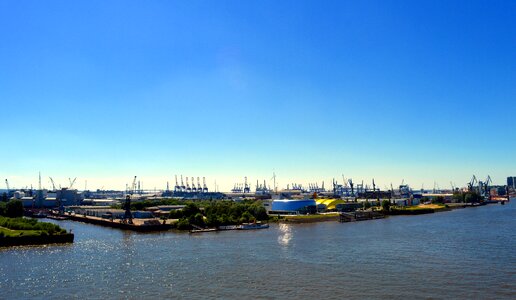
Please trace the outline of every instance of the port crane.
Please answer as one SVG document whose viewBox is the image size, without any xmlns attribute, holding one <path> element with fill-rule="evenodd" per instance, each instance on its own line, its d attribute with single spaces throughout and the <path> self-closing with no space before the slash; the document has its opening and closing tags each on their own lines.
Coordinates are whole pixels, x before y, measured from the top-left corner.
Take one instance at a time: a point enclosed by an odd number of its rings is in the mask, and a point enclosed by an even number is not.
<svg viewBox="0 0 516 300">
<path fill-rule="evenodd" d="M 181 175 L 181 186 L 180 187 L 182 192 L 183 192 L 187 189 L 186 188 L 183 181 L 183 175 Z"/>
<path fill-rule="evenodd" d="M 73 186 L 76 181 L 77 177 L 76 177 L 72 180 L 69 178 L 68 178 L 70 183 L 69 188 L 70 189 L 72 189 Z"/>
<path fill-rule="evenodd" d="M 480 181 L 479 182 L 479 192 L 481 195 L 485 197 L 489 197 L 489 185 L 492 183 L 491 178 L 489 175 L 488 176 L 484 182 Z"/>
<path fill-rule="evenodd" d="M 186 192 L 191 192 L 192 190 L 189 185 L 188 177 L 187 176 L 185 177 L 186 183 Z"/>
<path fill-rule="evenodd" d="M 468 184 L 468 191 L 473 191 L 475 186 L 478 182 L 478 181 L 475 175 L 473 175 L 472 178 Z"/>
<path fill-rule="evenodd" d="M 193 193 L 197 192 L 197 189 L 195 185 L 194 177 L 191 177 L 192 183 L 192 192 L 195 192 Z"/>
<path fill-rule="evenodd" d="M 245 177 L 245 182 L 243 190 L 244 193 L 250 193 L 250 189 L 251 191 L 249 184 L 248 186 L 247 177 Z"/>
<path fill-rule="evenodd" d="M 54 191 L 56 191 L 56 189 L 54 181 L 52 177 L 49 177 L 50 180 Z"/>
<path fill-rule="evenodd" d="M 203 190 L 202 188 L 203 193 L 208 193 L 208 186 L 207 188 L 205 177 L 203 177 Z"/>
<path fill-rule="evenodd" d="M 351 189 L 351 196 L 354 196 L 354 184 L 351 178 L 347 180 L 349 181 L 348 182 Z"/>
<path fill-rule="evenodd" d="M 175 184 L 174 191 L 177 192 L 180 190 L 180 185 L 179 187 L 178 182 L 177 175 L 175 175 Z"/>
<path fill-rule="evenodd" d="M 200 184 L 200 179 L 201 178 L 197 177 L 197 191 L 200 193 L 204 192 L 203 191 L 203 190 Z"/>
</svg>

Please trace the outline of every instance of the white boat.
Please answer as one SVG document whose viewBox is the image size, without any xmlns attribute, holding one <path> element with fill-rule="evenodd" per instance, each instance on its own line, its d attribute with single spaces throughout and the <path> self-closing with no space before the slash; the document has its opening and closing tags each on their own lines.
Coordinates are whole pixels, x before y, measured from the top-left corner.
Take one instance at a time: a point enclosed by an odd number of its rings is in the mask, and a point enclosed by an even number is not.
<svg viewBox="0 0 516 300">
<path fill-rule="evenodd" d="M 262 224 L 261 222 L 258 222 L 254 223 L 244 223 L 239 226 L 238 229 L 243 230 L 261 229 L 269 228 L 269 224 Z"/>
</svg>

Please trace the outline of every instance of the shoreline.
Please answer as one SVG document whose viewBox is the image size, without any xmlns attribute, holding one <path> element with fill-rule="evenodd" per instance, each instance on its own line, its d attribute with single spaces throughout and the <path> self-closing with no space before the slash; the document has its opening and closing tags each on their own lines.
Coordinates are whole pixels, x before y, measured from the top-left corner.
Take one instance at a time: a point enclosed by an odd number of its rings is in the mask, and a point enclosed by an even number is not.
<svg viewBox="0 0 516 300">
<path fill-rule="evenodd" d="M 53 235 L 49 235 L 43 236 L 45 235 L 35 236 L 24 236 L 12 237 L 12 236 L 0 238 L 0 247 L 25 246 L 35 245 L 39 245 L 62 244 L 73 243 L 74 239 L 74 233 L 67 233 L 65 234 Z"/>
</svg>

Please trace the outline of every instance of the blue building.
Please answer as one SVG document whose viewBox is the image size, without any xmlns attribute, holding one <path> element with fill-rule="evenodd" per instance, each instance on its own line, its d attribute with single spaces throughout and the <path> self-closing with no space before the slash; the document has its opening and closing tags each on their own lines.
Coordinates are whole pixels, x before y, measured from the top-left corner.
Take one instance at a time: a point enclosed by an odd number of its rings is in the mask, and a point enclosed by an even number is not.
<svg viewBox="0 0 516 300">
<path fill-rule="evenodd" d="M 272 202 L 272 207 L 270 213 L 273 214 L 278 214 L 285 213 L 289 214 L 293 213 L 297 214 L 298 213 L 302 214 L 311 213 L 315 213 L 317 205 L 315 199 L 277 199 Z"/>
</svg>

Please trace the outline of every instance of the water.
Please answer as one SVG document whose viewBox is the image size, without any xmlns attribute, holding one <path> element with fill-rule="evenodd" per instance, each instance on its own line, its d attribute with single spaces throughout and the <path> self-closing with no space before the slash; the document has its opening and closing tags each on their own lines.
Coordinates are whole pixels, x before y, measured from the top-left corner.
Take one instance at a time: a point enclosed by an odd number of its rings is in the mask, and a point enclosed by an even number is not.
<svg viewBox="0 0 516 300">
<path fill-rule="evenodd" d="M 24 247 L 0 250 L 0 299 L 51 298 L 219 298 L 302 299 L 318 297 L 322 299 L 353 298 L 386 298 L 390 299 L 439 298 L 501 298 L 514 299 L 516 292 L 516 234 L 514 230 L 516 217 L 516 199 L 505 205 L 494 205 L 419 216 L 400 216 L 379 220 L 350 223 L 329 222 L 297 225 L 272 225 L 270 229 L 251 231 L 231 231 L 193 235 L 175 232 L 142 234 L 68 221 L 55 221 L 76 233 L 76 243 L 66 246 Z"/>
</svg>

